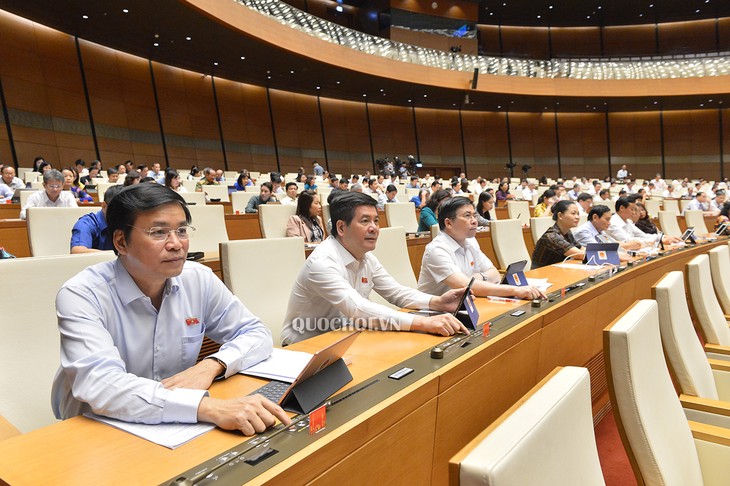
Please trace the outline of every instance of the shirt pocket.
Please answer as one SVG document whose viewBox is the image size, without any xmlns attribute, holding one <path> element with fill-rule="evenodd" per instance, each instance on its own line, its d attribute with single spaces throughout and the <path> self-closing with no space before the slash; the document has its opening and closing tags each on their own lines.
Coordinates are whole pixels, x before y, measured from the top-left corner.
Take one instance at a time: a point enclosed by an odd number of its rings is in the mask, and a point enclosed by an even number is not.
<svg viewBox="0 0 730 486">
<path fill-rule="evenodd" d="M 183 362 L 187 365 L 192 366 L 196 361 L 200 351 L 205 334 L 203 331 L 199 333 L 181 337 L 181 347 Z"/>
</svg>

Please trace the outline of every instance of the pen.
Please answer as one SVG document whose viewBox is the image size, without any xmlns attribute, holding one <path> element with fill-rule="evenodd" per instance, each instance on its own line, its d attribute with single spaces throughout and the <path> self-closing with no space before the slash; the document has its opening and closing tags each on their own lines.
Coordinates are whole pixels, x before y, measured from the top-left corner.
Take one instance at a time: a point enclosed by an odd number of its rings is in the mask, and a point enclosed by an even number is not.
<svg viewBox="0 0 730 486">
<path fill-rule="evenodd" d="M 492 301 L 498 302 L 511 303 L 516 303 L 520 302 L 519 300 L 511 298 L 501 297 L 492 296 L 488 296 L 487 298 Z"/>
</svg>

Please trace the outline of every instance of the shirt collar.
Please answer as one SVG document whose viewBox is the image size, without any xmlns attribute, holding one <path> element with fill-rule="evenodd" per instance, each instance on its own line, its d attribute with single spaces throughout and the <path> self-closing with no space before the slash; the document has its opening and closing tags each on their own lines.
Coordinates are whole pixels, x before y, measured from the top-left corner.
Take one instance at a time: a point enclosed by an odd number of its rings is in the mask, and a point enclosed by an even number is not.
<svg viewBox="0 0 730 486">
<path fill-rule="evenodd" d="M 333 236 L 329 236 L 328 239 L 331 239 L 335 248 L 343 262 L 346 267 L 354 263 L 358 266 L 360 264 L 357 260 L 341 243 L 337 238 Z"/>
<path fill-rule="evenodd" d="M 464 244 L 465 245 L 461 245 L 449 235 L 445 232 L 441 231 L 437 237 L 438 238 L 442 239 L 450 251 L 455 252 L 460 249 L 464 249 L 466 246 L 466 240 Z"/>
<path fill-rule="evenodd" d="M 117 292 L 123 304 L 127 305 L 136 300 L 147 297 L 138 287 L 131 276 L 126 269 L 118 257 L 114 264 L 114 269 L 117 285 Z M 163 294 L 168 295 L 173 291 L 177 292 L 180 287 L 180 276 L 167 279 Z"/>
</svg>

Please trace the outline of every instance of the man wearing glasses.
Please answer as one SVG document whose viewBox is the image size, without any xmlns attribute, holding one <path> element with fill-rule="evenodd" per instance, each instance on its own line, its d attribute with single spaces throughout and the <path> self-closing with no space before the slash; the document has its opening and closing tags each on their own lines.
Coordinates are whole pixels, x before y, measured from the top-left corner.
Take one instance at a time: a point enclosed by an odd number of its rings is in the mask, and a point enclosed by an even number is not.
<svg viewBox="0 0 730 486">
<path fill-rule="evenodd" d="M 56 303 L 61 342 L 61 364 L 53 383 L 52 404 L 55 415 L 63 419 L 89 412 L 126 421 L 152 424 L 166 422 L 210 422 L 229 430 L 237 429 L 248 435 L 263 431 L 278 419 L 288 425 L 290 420 L 280 407 L 259 395 L 223 400 L 208 396 L 207 390 L 214 380 L 225 378 L 268 357 L 272 348 L 271 333 L 207 267 L 186 260 L 190 237 L 194 233 L 190 214 L 183 199 L 173 191 L 158 184 L 139 184 L 124 189 L 109 202 L 106 214 L 108 229 L 118 259 L 89 267 L 64 284 L 56 299 Z M 204 335 L 223 345 L 219 351 L 196 364 Z"/>
<path fill-rule="evenodd" d="M 71 191 L 63 191 L 64 177 L 58 170 L 51 169 L 43 173 L 43 184 L 44 190 L 35 192 L 29 196 L 20 213 L 20 219 L 26 220 L 26 212 L 29 207 L 77 207 L 76 200 Z"/>
</svg>

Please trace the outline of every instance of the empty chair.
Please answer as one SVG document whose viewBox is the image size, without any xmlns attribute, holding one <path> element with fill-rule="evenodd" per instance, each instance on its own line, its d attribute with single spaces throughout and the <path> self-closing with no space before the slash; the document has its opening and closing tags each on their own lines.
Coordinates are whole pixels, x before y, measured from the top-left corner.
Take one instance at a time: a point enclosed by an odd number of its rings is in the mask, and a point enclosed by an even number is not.
<svg viewBox="0 0 730 486">
<path fill-rule="evenodd" d="M 658 213 L 662 208 L 661 201 L 657 199 L 653 198 L 651 199 L 647 199 L 644 204 L 647 212 L 649 216 L 653 218 L 658 217 Z"/>
<path fill-rule="evenodd" d="M 23 180 L 27 185 L 27 183 L 36 181 L 40 175 L 40 174 L 41 173 L 30 170 L 32 171 L 26 171 L 23 175 Z"/>
<path fill-rule="evenodd" d="M 275 238 L 263 239 L 241 240 L 221 243 L 220 248 L 221 267 L 224 282 L 234 295 L 236 295 L 255 316 L 259 317 L 272 333 L 274 344 L 278 346 L 281 342 L 280 336 L 287 308 L 287 304 L 292 287 L 305 261 L 304 243 L 302 238 Z"/>
<path fill-rule="evenodd" d="M 402 227 L 406 233 L 415 233 L 418 229 L 418 220 L 416 216 L 415 205 L 409 202 L 404 203 L 390 203 L 385 205 L 385 212 L 389 227 Z"/>
<path fill-rule="evenodd" d="M 687 199 L 681 199 L 678 201 L 679 205 L 680 213 L 684 213 L 684 212 L 689 204 L 690 204 L 691 200 Z"/>
<path fill-rule="evenodd" d="M 100 181 L 97 185 L 97 193 L 99 202 L 104 202 L 104 199 L 106 191 L 110 187 L 117 185 L 117 183 L 101 182 Z"/>
<path fill-rule="evenodd" d="M 727 430 L 702 423 L 703 436 L 693 435 L 699 424 L 687 421 L 673 386 L 663 354 L 659 332 L 657 303 L 652 300 L 643 300 L 636 303 L 604 332 L 604 353 L 609 382 L 609 391 L 623 442 L 639 484 L 684 485 L 711 485 L 727 483 L 727 462 L 730 457 L 727 446 L 713 441 L 713 432 L 718 430 L 727 435 Z"/>
<path fill-rule="evenodd" d="M 286 228 L 289 218 L 296 213 L 296 206 L 292 205 L 268 204 L 259 206 L 259 222 L 263 238 L 281 238 L 286 237 Z"/>
<path fill-rule="evenodd" d="M 702 235 L 708 233 L 708 230 L 705 223 L 704 218 L 703 211 L 699 210 L 685 210 L 684 213 L 685 222 L 687 227 L 694 227 L 695 233 L 697 235 Z"/>
<path fill-rule="evenodd" d="M 532 238 L 535 245 L 539 239 L 555 222 L 549 217 L 539 217 L 537 218 L 530 218 L 530 229 Z"/>
<path fill-rule="evenodd" d="M 189 252 L 201 252 L 217 254 L 219 250 L 219 244 L 229 240 L 225 223 L 224 210 L 223 205 L 205 205 L 197 206 L 189 206 L 192 219 L 191 225 L 196 229 L 195 234 L 189 239 Z"/>
<path fill-rule="evenodd" d="M 183 179 L 182 180 L 182 184 L 188 192 L 195 192 L 196 190 L 196 185 L 199 180 L 197 178 L 192 180 L 185 178 Z"/>
<path fill-rule="evenodd" d="M 730 333 L 725 316 L 714 292 L 708 255 L 699 255 L 686 264 L 686 278 L 689 295 L 702 334 L 708 348 L 712 345 L 730 346 Z"/>
<path fill-rule="evenodd" d="M 682 233 L 677 220 L 677 211 L 658 211 L 659 225 L 662 231 L 666 236 L 680 237 Z"/>
<path fill-rule="evenodd" d="M 557 368 L 451 459 L 449 466 L 450 484 L 499 486 L 504 485 L 554 485 L 569 486 L 600 485 L 604 484 L 593 428 L 589 373 L 584 367 Z"/>
<path fill-rule="evenodd" d="M 523 237 L 522 227 L 520 221 L 513 219 L 495 220 L 490 225 L 495 253 L 497 257 L 500 269 L 506 269 L 510 263 L 526 260 L 528 269 L 531 263 L 531 258 L 527 250 Z"/>
<path fill-rule="evenodd" d="M 674 199 L 664 199 L 663 204 L 663 210 L 666 211 L 673 211 L 678 214 L 680 213 L 679 203 L 678 200 Z"/>
<path fill-rule="evenodd" d="M 178 194 L 189 204 L 202 205 L 206 205 L 206 198 L 204 193 L 200 192 L 182 192 Z"/>
<path fill-rule="evenodd" d="M 726 403 L 718 406 L 730 407 L 730 373 L 725 362 L 714 360 L 709 361 L 695 332 L 685 297 L 684 280 L 682 271 L 672 271 L 653 287 L 653 296 L 657 302 L 661 337 L 664 353 L 683 394 L 680 398 L 686 414 L 689 419 L 724 427 L 730 428 L 730 418 L 704 410 L 698 410 L 692 397 L 708 400 L 721 400 Z"/>
<path fill-rule="evenodd" d="M 250 199 L 257 195 L 257 193 L 251 192 L 245 192 L 239 191 L 231 194 L 232 210 L 234 214 L 245 214 L 245 209 Z"/>
<path fill-rule="evenodd" d="M 223 202 L 229 202 L 229 194 L 227 185 L 204 185 L 202 193 L 206 195 L 210 201 L 217 199 Z"/>
<path fill-rule="evenodd" d="M 115 258 L 113 252 L 99 252 L 90 254 L 11 259 L 0 262 L 0 293 L 7 304 L 2 311 L 0 349 L 0 389 L 4 390 L 0 399 L 0 414 L 22 432 L 27 432 L 56 422 L 50 405 L 51 383 L 60 364 L 60 342 L 55 307 L 55 298 L 63 283 L 88 266 Z M 61 208 L 47 208 L 56 210 Z"/>
<path fill-rule="evenodd" d="M 27 189 L 25 190 L 21 190 L 20 195 L 20 199 L 19 201 L 21 209 L 25 204 L 30 195 L 39 191 L 31 189 Z"/>
<path fill-rule="evenodd" d="M 530 223 L 530 216 L 529 201 L 507 201 L 507 210 L 509 218 L 519 220 L 522 225 L 526 225 Z"/>
<path fill-rule="evenodd" d="M 26 217 L 29 245 L 32 256 L 70 255 L 70 244 L 72 229 L 79 218 L 85 214 L 98 211 L 99 207 L 87 206 L 66 208 L 40 207 L 28 208 Z"/>
<path fill-rule="evenodd" d="M 730 315 L 730 247 L 724 245 L 712 249 L 708 253 L 710 261 L 710 265 L 712 280 L 716 295 L 725 315 Z"/>
</svg>

